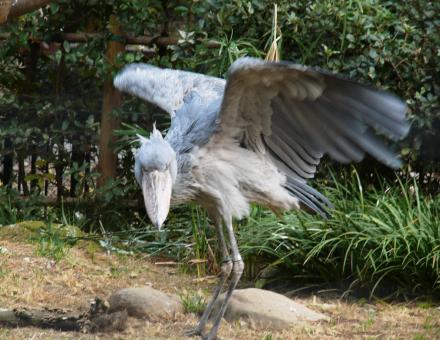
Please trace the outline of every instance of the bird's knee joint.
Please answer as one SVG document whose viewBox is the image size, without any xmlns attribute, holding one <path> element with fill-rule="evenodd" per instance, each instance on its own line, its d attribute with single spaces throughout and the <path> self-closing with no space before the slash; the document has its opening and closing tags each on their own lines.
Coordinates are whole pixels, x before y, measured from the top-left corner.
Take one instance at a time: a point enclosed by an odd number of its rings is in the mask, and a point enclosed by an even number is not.
<svg viewBox="0 0 440 340">
<path fill-rule="evenodd" d="M 221 271 L 223 275 L 228 276 L 229 276 L 232 271 L 233 267 L 232 261 L 230 260 L 228 261 L 224 261 L 221 266 Z"/>
<path fill-rule="evenodd" d="M 244 262 L 240 259 L 233 262 L 233 274 L 234 276 L 239 278 L 242 276 L 244 269 Z"/>
</svg>

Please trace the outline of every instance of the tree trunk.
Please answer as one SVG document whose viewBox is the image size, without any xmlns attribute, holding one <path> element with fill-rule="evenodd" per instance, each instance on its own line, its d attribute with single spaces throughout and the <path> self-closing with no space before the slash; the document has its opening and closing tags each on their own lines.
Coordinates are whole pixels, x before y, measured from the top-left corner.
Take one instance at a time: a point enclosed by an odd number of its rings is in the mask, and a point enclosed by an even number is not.
<svg viewBox="0 0 440 340">
<path fill-rule="evenodd" d="M 100 130 L 99 155 L 99 161 L 98 168 L 101 175 L 98 180 L 98 186 L 101 187 L 110 179 L 115 178 L 117 167 L 117 155 L 113 149 L 116 139 L 113 134 L 113 130 L 119 127 L 120 123 L 118 119 L 113 115 L 112 110 L 121 106 L 121 93 L 113 87 L 113 81 L 110 73 L 104 84 L 103 105 Z M 119 52 L 124 52 L 124 45 L 116 40 L 109 40 L 107 47 L 106 58 L 111 65 L 113 65 Z M 110 33 L 115 36 L 120 36 L 121 32 L 119 24 L 115 16 L 111 16 L 109 21 Z"/>
<path fill-rule="evenodd" d="M 6 22 L 9 14 L 12 3 L 12 0 L 4 0 L 0 1 L 0 24 L 2 24 Z"/>
</svg>

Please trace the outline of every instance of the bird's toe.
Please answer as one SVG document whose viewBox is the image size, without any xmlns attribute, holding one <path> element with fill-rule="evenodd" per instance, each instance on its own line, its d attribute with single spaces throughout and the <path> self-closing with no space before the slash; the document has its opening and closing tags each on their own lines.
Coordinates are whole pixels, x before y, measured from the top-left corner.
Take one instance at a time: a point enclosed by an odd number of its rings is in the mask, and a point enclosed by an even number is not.
<svg viewBox="0 0 440 340">
<path fill-rule="evenodd" d="M 215 334 L 208 334 L 204 335 L 201 335 L 202 340 L 220 340 L 220 338 Z"/>
<path fill-rule="evenodd" d="M 194 336 L 199 336 L 203 339 L 205 339 L 205 335 L 204 337 L 203 332 L 199 327 L 195 327 L 184 331 L 184 335 L 189 337 Z"/>
</svg>

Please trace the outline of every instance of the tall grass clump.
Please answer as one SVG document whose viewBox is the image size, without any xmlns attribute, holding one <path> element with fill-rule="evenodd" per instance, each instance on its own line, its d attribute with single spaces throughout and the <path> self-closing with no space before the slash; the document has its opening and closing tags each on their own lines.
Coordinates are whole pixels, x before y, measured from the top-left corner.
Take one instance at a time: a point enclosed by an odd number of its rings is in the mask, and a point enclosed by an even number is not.
<svg viewBox="0 0 440 340">
<path fill-rule="evenodd" d="M 351 283 L 351 287 L 367 287 L 372 295 L 379 290 L 394 295 L 413 293 L 423 293 L 440 294 L 440 196 L 432 197 L 423 194 L 417 182 L 413 179 L 403 181 L 397 177 L 393 183 L 385 181 L 378 187 L 365 188 L 356 171 L 342 177 L 332 176 L 332 184 L 321 185 L 319 189 L 336 205 L 328 220 L 301 212 L 290 212 L 278 220 L 268 212 L 256 214 L 240 226 L 239 237 L 242 250 L 247 256 L 263 258 L 270 263 L 289 268 L 288 275 L 299 282 L 338 284 L 342 282 Z"/>
</svg>

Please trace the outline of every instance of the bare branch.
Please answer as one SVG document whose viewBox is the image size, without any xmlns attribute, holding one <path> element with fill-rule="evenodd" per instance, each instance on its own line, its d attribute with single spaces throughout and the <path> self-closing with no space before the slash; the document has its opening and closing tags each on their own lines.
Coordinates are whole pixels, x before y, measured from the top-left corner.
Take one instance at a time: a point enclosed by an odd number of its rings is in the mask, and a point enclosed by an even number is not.
<svg viewBox="0 0 440 340">
<path fill-rule="evenodd" d="M 50 0 L 17 0 L 12 6 L 9 13 L 8 18 L 8 20 L 25 14 L 34 11 L 47 5 L 52 1 Z"/>
<path fill-rule="evenodd" d="M 126 44 L 135 45 L 143 45 L 148 46 L 155 45 L 163 47 L 174 45 L 178 44 L 178 37 L 161 37 L 141 36 L 135 37 L 127 35 L 123 35 L 122 38 Z M 89 33 L 80 32 L 76 33 L 62 33 L 58 35 L 56 42 L 60 42 L 65 41 L 81 43 L 86 42 L 95 38 L 103 37 L 103 33 Z M 216 48 L 220 47 L 220 43 L 214 41 L 210 41 L 199 39 L 196 42 L 205 44 L 209 48 Z M 0 33 L 0 40 L 6 40 L 10 37 L 10 33 Z M 41 42 L 41 39 L 34 37 L 29 37 L 35 42 Z"/>
</svg>

